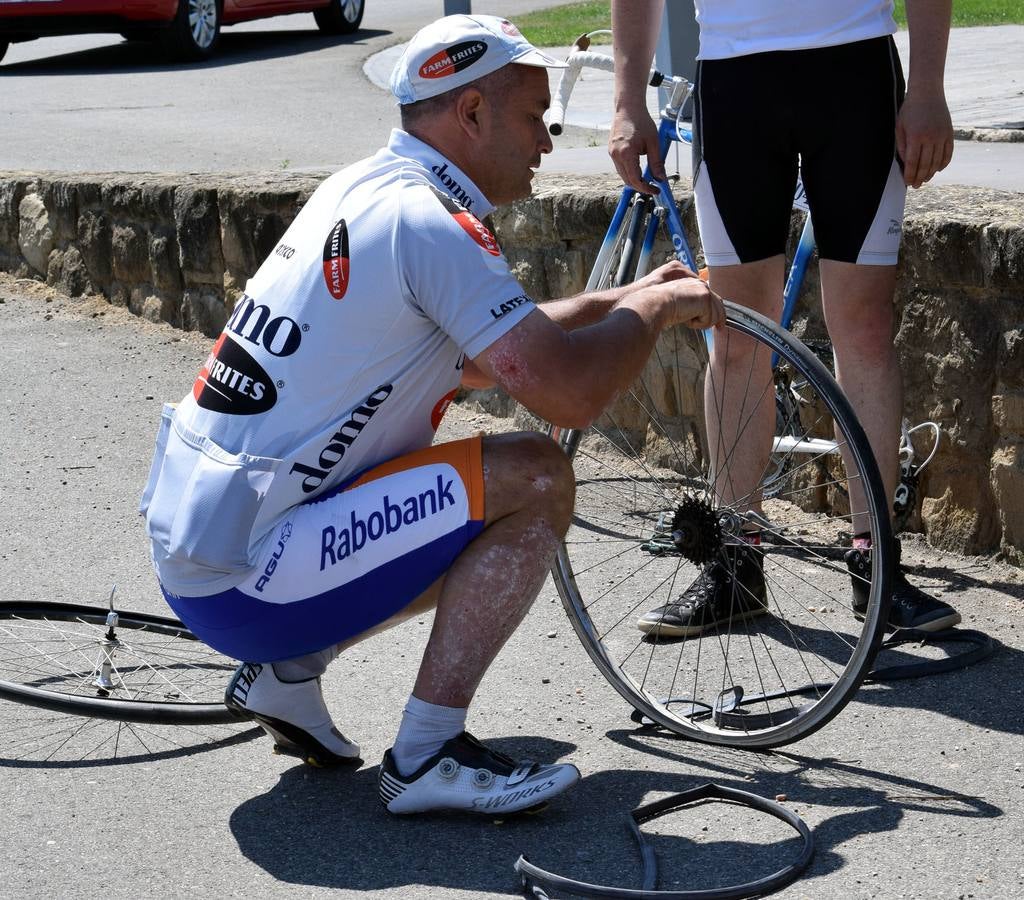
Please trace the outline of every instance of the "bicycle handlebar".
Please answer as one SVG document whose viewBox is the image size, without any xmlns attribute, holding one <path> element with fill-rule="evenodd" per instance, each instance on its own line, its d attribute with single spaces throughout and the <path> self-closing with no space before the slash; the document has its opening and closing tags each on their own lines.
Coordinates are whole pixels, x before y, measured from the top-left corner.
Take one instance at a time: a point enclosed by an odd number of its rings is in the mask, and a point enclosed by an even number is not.
<svg viewBox="0 0 1024 900">
<path fill-rule="evenodd" d="M 590 67 L 614 73 L 614 58 L 608 55 L 584 50 L 573 50 L 566 59 L 568 66 L 563 71 L 549 111 L 549 130 L 552 135 L 562 134 L 566 107 L 583 67 Z M 665 80 L 665 76 L 657 70 L 652 68 L 648 82 L 650 86 L 657 87 Z"/>
</svg>

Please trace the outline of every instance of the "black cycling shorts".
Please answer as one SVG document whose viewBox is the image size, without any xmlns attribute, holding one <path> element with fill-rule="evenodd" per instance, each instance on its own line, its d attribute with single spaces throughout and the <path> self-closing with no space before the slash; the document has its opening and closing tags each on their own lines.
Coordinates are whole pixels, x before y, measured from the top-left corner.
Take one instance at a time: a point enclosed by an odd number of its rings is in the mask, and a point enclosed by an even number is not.
<svg viewBox="0 0 1024 900">
<path fill-rule="evenodd" d="M 802 178 L 821 258 L 870 265 L 896 265 L 906 190 L 895 145 L 895 119 L 906 89 L 898 56 L 892 37 L 881 37 L 838 46 L 792 51 L 777 51 L 699 62 L 695 90 L 693 160 L 694 188 L 700 231 L 707 265 L 718 266 L 757 261 L 785 253 L 798 172 Z"/>
</svg>

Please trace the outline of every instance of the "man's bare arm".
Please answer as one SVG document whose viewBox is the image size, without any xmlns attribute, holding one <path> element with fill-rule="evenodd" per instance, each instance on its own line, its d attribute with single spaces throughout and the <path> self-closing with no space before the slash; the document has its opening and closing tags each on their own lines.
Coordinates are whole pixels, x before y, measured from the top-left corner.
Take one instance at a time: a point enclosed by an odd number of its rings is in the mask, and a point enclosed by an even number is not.
<svg viewBox="0 0 1024 900">
<path fill-rule="evenodd" d="M 652 189 L 643 181 L 639 157 L 645 155 L 655 178 L 664 179 L 665 173 L 658 143 L 657 128 L 647 109 L 646 94 L 648 75 L 662 20 L 664 0 L 612 0 L 611 10 L 615 65 L 615 83 L 613 119 L 609 141 L 609 153 L 621 178 L 625 183 L 638 190 L 652 194 Z"/>
<path fill-rule="evenodd" d="M 948 165 L 953 153 L 953 130 L 944 92 L 944 72 L 951 16 L 951 0 L 907 0 L 906 7 L 910 44 L 909 71 L 906 98 L 897 117 L 896 135 L 897 149 L 904 164 L 904 179 L 908 186 L 919 187 Z"/>
<path fill-rule="evenodd" d="M 556 309 L 554 319 L 543 306 L 533 312 L 473 360 L 475 366 L 531 411 L 552 423 L 568 427 L 587 427 L 603 410 L 614 396 L 637 378 L 647 360 L 662 329 L 679 323 L 699 329 L 723 323 L 725 313 L 720 299 L 697 278 L 681 278 L 640 288 L 618 300 L 599 321 L 567 331 Z"/>
<path fill-rule="evenodd" d="M 607 316 L 612 309 L 630 294 L 639 290 L 683 278 L 696 278 L 695 274 L 681 263 L 674 260 L 659 267 L 640 280 L 618 287 L 596 292 L 583 293 L 566 298 L 545 302 L 537 308 L 564 330 L 570 331 L 598 322 Z M 467 359 L 463 370 L 462 385 L 468 388 L 486 388 L 494 386 L 495 382 L 477 367 L 472 361 Z"/>
</svg>

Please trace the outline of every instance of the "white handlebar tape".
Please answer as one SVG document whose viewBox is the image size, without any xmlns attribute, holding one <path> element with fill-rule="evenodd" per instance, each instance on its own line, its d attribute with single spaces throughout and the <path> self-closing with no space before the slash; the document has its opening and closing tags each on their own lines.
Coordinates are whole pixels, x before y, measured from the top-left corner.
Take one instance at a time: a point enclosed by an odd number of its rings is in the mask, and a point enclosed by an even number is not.
<svg viewBox="0 0 1024 900">
<path fill-rule="evenodd" d="M 562 133 L 566 107 L 583 67 L 594 68 L 614 73 L 614 58 L 606 54 L 587 51 L 573 51 L 566 59 L 568 66 L 562 73 L 549 113 L 549 132 L 556 136 Z M 659 86 L 665 78 L 656 70 L 652 68 L 649 83 L 653 86 Z"/>
</svg>

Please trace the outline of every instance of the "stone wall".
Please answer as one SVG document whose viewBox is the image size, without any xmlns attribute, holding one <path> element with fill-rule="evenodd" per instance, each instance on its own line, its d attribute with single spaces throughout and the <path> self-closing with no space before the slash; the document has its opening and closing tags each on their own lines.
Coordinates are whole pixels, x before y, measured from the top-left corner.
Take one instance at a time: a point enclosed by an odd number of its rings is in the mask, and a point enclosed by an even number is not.
<svg viewBox="0 0 1024 900">
<path fill-rule="evenodd" d="M 24 275 L 44 276 L 49 283 L 73 296 L 88 292 L 99 293 L 145 317 L 213 335 L 218 333 L 247 279 L 270 251 L 320 180 L 309 176 L 281 175 L 235 177 L 187 176 L 45 176 L 0 173 L 0 268 Z"/>
<path fill-rule="evenodd" d="M 936 457 L 922 477 L 919 511 L 911 521 L 935 546 L 971 553 L 1002 551 L 1012 560 L 1024 564 L 1024 195 L 962 187 L 933 187 L 910 193 L 897 297 L 897 346 L 904 374 L 906 414 L 911 421 L 936 420 L 946 432 Z M 284 173 L 264 176 L 54 176 L 0 172 L 0 269 L 43 278 L 71 295 L 96 291 L 146 317 L 214 335 L 219 331 L 247 279 L 273 247 L 320 179 Z M 540 177 L 535 196 L 495 215 L 493 224 L 513 270 L 534 297 L 546 299 L 580 291 L 617 197 L 615 180 L 574 177 Z M 804 338 L 824 336 L 814 267 L 793 329 Z M 688 208 L 691 195 L 682 184 L 677 197 Z M 697 245 L 691 210 L 686 217 L 691 239 Z"/>
</svg>

